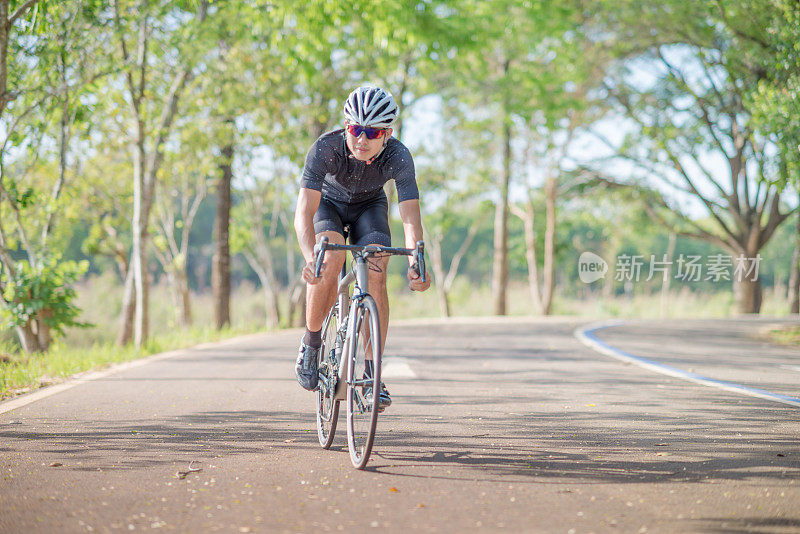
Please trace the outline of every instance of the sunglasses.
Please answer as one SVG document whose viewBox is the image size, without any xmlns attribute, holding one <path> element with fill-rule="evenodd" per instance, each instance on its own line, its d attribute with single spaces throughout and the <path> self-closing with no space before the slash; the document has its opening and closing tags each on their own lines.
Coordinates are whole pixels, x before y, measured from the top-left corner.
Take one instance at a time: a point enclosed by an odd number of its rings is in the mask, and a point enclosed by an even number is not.
<svg viewBox="0 0 800 534">
<path fill-rule="evenodd" d="M 347 124 L 347 132 L 353 136 L 357 138 L 363 133 L 366 134 L 367 139 L 372 140 L 378 139 L 384 134 L 386 130 L 382 128 L 376 128 L 363 126 L 355 124 Z"/>
</svg>

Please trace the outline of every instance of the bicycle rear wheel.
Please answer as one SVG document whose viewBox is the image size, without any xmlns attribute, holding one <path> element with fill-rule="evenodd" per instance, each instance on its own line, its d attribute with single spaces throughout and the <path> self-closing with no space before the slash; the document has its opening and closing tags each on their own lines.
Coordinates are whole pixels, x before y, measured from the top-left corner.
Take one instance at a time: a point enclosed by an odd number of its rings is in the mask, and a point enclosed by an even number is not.
<svg viewBox="0 0 800 534">
<path fill-rule="evenodd" d="M 323 325 L 322 334 L 322 345 L 318 355 L 318 370 L 320 378 L 319 386 L 316 392 L 316 417 L 319 443 L 324 449 L 328 449 L 333 441 L 338 419 L 340 401 L 334 399 L 339 367 L 340 357 L 336 350 L 341 350 L 341 343 L 337 343 L 337 339 L 339 327 L 338 316 L 338 304 L 332 307 Z"/>
<path fill-rule="evenodd" d="M 380 327 L 377 307 L 372 297 L 367 294 L 358 305 L 353 337 L 350 344 L 350 364 L 348 370 L 347 409 L 348 443 L 352 464 L 359 469 L 364 469 L 368 461 L 373 445 L 377 423 L 380 386 L 380 338 Z M 370 358 L 373 362 L 373 376 L 365 376 L 366 366 L 364 362 Z M 372 395 L 368 401 L 364 394 L 364 389 L 372 387 Z"/>
</svg>

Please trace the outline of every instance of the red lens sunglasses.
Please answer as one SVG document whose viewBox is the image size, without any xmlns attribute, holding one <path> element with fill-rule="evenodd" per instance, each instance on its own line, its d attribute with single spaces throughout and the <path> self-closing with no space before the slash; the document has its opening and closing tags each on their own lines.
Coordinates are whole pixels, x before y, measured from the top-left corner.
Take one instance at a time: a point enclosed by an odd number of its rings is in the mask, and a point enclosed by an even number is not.
<svg viewBox="0 0 800 534">
<path fill-rule="evenodd" d="M 363 133 L 366 134 L 367 139 L 372 140 L 378 139 L 383 135 L 386 130 L 382 128 L 376 128 L 363 126 L 355 124 L 346 124 L 347 132 L 357 138 Z"/>
</svg>

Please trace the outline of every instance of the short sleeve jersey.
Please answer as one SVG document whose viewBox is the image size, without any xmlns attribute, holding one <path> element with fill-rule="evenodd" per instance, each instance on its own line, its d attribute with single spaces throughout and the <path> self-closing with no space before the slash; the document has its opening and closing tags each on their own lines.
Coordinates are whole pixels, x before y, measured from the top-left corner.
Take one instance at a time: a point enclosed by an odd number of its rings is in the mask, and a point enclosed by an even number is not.
<svg viewBox="0 0 800 534">
<path fill-rule="evenodd" d="M 383 195 L 383 185 L 390 179 L 394 179 L 398 195 L 398 202 L 420 198 L 415 176 L 414 162 L 408 149 L 398 139 L 390 138 L 384 150 L 372 163 L 368 164 L 353 157 L 346 145 L 344 130 L 338 129 L 320 136 L 311 147 L 306 158 L 301 180 L 301 187 L 321 191 L 324 197 L 335 201 L 347 203 L 357 203 Z"/>
</svg>

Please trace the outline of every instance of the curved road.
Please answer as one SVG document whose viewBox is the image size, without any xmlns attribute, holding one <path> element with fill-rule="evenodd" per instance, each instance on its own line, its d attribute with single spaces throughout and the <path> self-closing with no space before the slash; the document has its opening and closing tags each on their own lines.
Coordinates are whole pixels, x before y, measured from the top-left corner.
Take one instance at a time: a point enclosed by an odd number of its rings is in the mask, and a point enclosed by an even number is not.
<svg viewBox="0 0 800 534">
<path fill-rule="evenodd" d="M 190 532 L 407 531 L 616 532 L 800 532 L 800 408 L 697 385 L 614 360 L 582 345 L 572 334 L 585 322 L 565 319 L 400 322 L 391 328 L 384 374 L 395 403 L 382 417 L 369 471 L 352 470 L 342 435 L 329 452 L 317 445 L 311 394 L 297 387 L 292 371 L 299 331 L 253 336 L 183 351 L 116 372 L 0 414 L 0 532 L 125 532 L 147 530 Z M 603 341 L 628 352 L 711 377 L 794 396 L 800 395 L 800 350 L 771 346 L 755 337 L 764 321 L 638 321 L 596 332 Z M 182 479 L 175 474 L 199 467 Z"/>
</svg>

